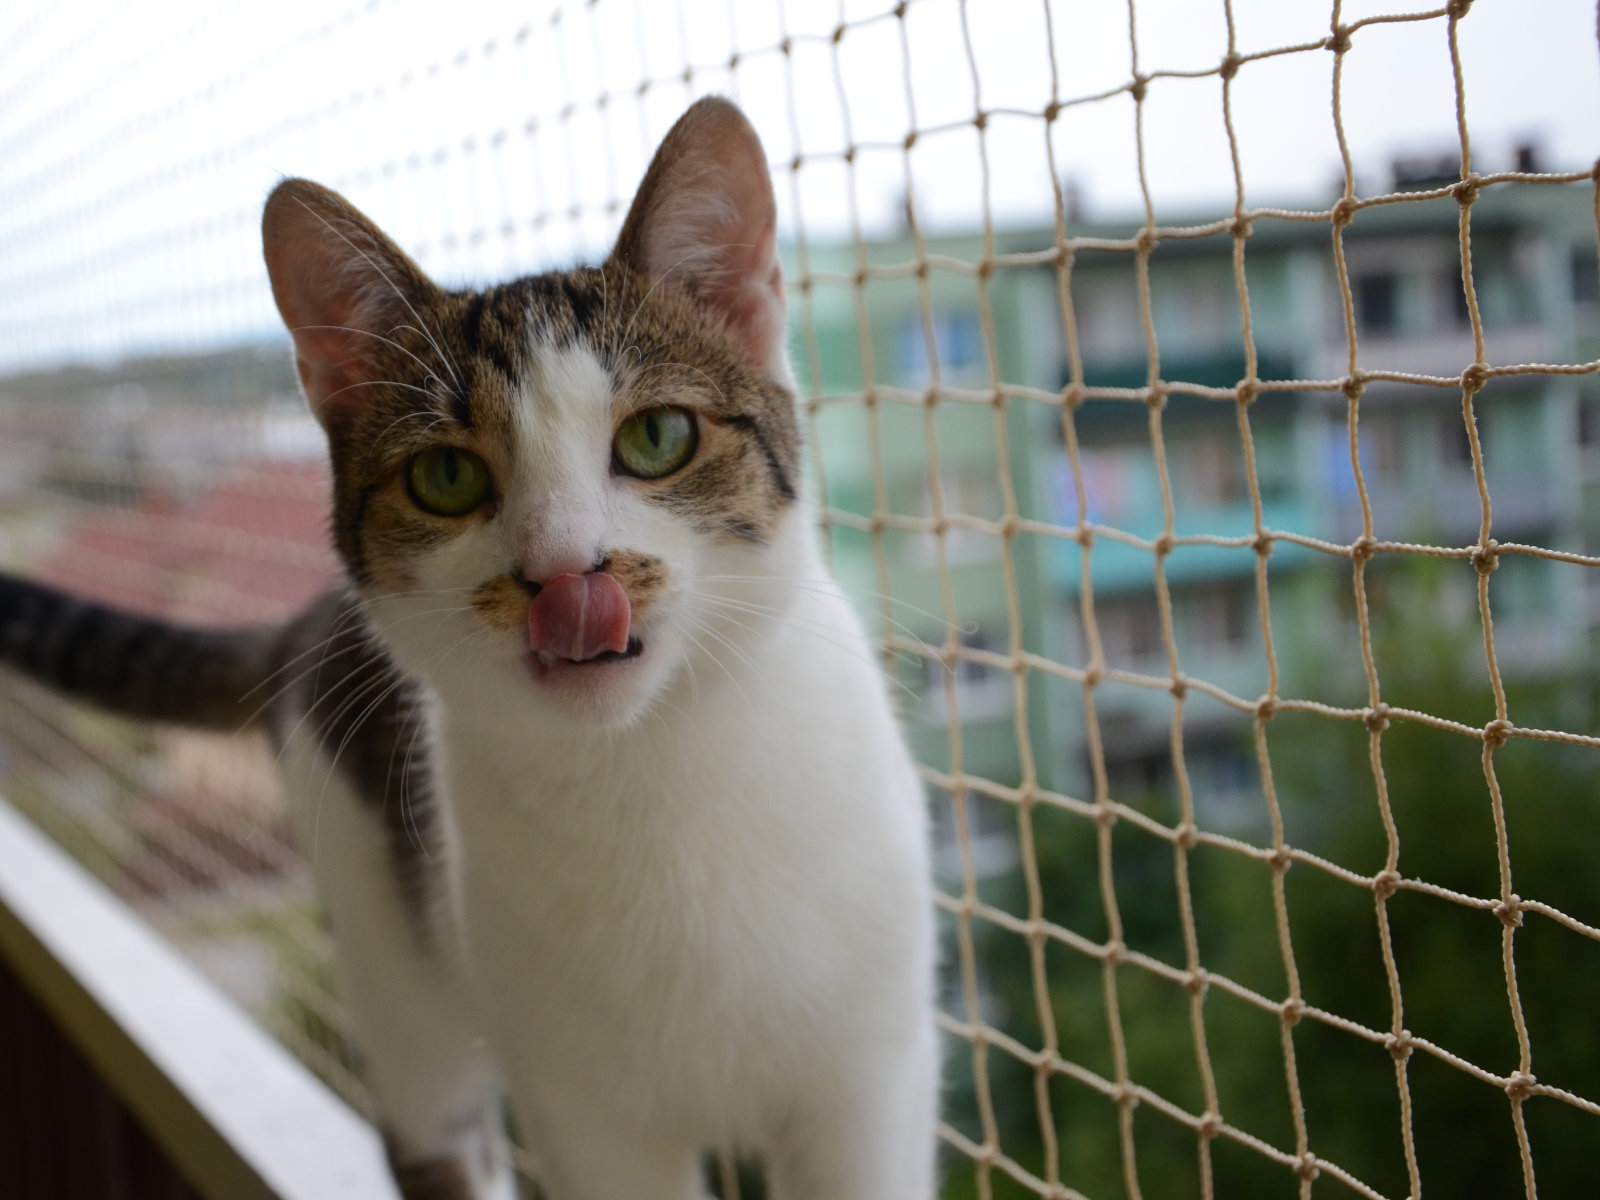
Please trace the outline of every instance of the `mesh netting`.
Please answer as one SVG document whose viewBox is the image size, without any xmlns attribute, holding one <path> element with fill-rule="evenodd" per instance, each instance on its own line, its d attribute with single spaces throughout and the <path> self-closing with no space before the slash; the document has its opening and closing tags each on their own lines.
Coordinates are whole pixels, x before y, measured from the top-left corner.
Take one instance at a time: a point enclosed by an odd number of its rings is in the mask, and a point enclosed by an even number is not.
<svg viewBox="0 0 1600 1200">
<path fill-rule="evenodd" d="M 449 13 L 378 0 L 333 15 L 232 3 L 175 13 L 155 28 L 131 5 L 88 17 L 17 5 L 0 38 L 0 330 L 3 550 L 13 566 L 121 604 L 211 623 L 281 618 L 333 578 L 319 435 L 297 400 L 255 242 L 261 197 L 281 170 L 341 188 L 444 281 L 486 280 L 602 254 L 653 145 L 692 96 L 721 90 L 742 100 L 766 138 L 778 187 L 821 522 L 837 569 L 875 624 L 937 812 L 946 951 L 947 1196 L 1421 1195 L 1487 1188 L 1576 1195 L 1600 1127 L 1600 1059 L 1586 1008 L 1600 977 L 1600 890 L 1592 873 L 1600 714 L 1589 654 L 1600 530 L 1586 519 L 1600 391 L 1600 181 L 1595 12 L 1556 5 L 1515 22 L 1466 1 L 1394 16 L 1296 4 L 1183 16 L 1171 4 L 897 4 L 675 6 L 600 0 L 526 13 Z M 289 844 L 269 750 L 243 741 L 129 728 L 7 681 L 3 711 L 4 793 L 149 915 L 346 1097 L 364 1106 L 306 872 Z M 1481 86 L 1496 102 L 1530 48 L 1550 57 L 1550 109 L 1577 169 L 1554 169 L 1467 102 Z M 1389 125 L 1422 148 L 1386 174 L 1371 161 Z"/>
</svg>

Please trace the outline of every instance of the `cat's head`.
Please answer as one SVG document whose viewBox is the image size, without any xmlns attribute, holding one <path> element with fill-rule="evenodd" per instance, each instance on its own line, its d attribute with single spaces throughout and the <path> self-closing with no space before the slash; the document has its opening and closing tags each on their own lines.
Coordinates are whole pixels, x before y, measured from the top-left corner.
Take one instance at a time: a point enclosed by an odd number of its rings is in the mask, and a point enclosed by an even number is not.
<svg viewBox="0 0 1600 1200">
<path fill-rule="evenodd" d="M 480 292 L 446 292 L 343 197 L 302 179 L 280 183 L 267 202 L 263 222 L 265 255 L 275 297 L 293 339 L 300 380 L 332 450 L 336 545 L 377 626 L 404 665 L 451 689 L 484 682 L 487 693 L 589 723 L 626 725 L 687 670 L 715 672 L 742 637 L 781 605 L 780 577 L 793 573 L 806 534 L 796 510 L 800 452 L 770 178 L 758 137 L 734 105 L 712 98 L 693 105 L 664 140 L 641 185 L 611 256 L 599 267 L 525 278 Z"/>
</svg>

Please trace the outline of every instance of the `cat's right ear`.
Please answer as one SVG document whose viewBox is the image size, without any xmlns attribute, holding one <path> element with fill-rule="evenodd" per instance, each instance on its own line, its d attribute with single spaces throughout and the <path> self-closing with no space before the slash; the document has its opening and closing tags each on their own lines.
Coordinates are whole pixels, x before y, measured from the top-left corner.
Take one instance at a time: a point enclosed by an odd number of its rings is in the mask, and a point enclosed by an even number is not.
<svg viewBox="0 0 1600 1200">
<path fill-rule="evenodd" d="M 368 218 L 337 193 L 304 179 L 287 179 L 275 188 L 265 204 L 262 223 L 264 256 L 276 305 L 293 339 L 298 373 L 313 414 L 326 429 L 340 423 L 364 403 L 364 384 L 379 376 L 379 362 L 393 356 L 385 353 L 399 326 L 421 326 L 418 310 L 439 291 L 425 273 Z"/>
</svg>

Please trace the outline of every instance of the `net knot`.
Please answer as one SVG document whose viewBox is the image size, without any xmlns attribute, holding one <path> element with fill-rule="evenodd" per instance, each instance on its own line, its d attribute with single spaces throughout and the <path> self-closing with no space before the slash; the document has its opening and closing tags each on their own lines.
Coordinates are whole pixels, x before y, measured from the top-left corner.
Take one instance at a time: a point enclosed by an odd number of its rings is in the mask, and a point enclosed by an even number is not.
<svg viewBox="0 0 1600 1200">
<path fill-rule="evenodd" d="M 1237 73 L 1242 61 L 1237 53 L 1230 52 L 1222 60 L 1219 66 L 1220 77 L 1224 80 L 1231 80 Z"/>
<path fill-rule="evenodd" d="M 1048 124 L 1057 120 L 1063 108 L 1062 104 L 1058 101 L 1053 101 L 1043 110 L 1043 116 Z"/>
<path fill-rule="evenodd" d="M 1528 1072 L 1516 1071 L 1508 1078 L 1505 1087 L 1506 1094 L 1514 1101 L 1519 1102 L 1528 1099 L 1537 1083 L 1536 1077 Z"/>
<path fill-rule="evenodd" d="M 1494 749 L 1499 749 L 1505 745 L 1515 727 L 1509 720 L 1497 719 L 1486 724 L 1483 733 L 1483 738 L 1486 744 Z"/>
<path fill-rule="evenodd" d="M 1113 828 L 1119 819 L 1115 810 L 1107 803 L 1097 806 L 1093 818 L 1097 826 L 1106 829 Z"/>
<path fill-rule="evenodd" d="M 833 44 L 837 45 L 842 42 L 846 31 L 846 25 L 843 23 L 839 23 L 832 32 L 831 39 Z"/>
<path fill-rule="evenodd" d="M 1263 532 L 1256 535 L 1252 540 L 1252 545 L 1258 555 L 1263 558 L 1268 557 L 1273 553 L 1275 546 L 1275 539 L 1272 535 Z"/>
<path fill-rule="evenodd" d="M 1330 36 L 1324 42 L 1325 47 L 1336 55 L 1341 55 L 1349 51 L 1351 47 L 1351 39 L 1348 27 L 1341 25 L 1337 25 Z"/>
<path fill-rule="evenodd" d="M 1292 864 L 1292 858 L 1287 848 L 1281 846 L 1274 849 L 1267 859 L 1270 866 L 1274 872 L 1281 875 L 1286 874 Z"/>
<path fill-rule="evenodd" d="M 1081 525 L 1078 534 L 1078 542 L 1081 547 L 1085 549 L 1090 549 L 1095 545 L 1096 539 L 1096 535 L 1094 529 L 1087 525 Z"/>
<path fill-rule="evenodd" d="M 1340 382 L 1340 389 L 1351 403 L 1359 401 L 1364 391 L 1364 382 L 1358 376 L 1347 376 Z"/>
<path fill-rule="evenodd" d="M 1235 392 L 1238 402 L 1247 406 L 1251 405 L 1258 399 L 1261 390 L 1259 379 L 1247 378 L 1242 380 L 1236 385 Z"/>
<path fill-rule="evenodd" d="M 903 148 L 909 152 L 916 145 L 918 138 L 917 131 L 913 130 L 906 134 L 903 140 Z"/>
<path fill-rule="evenodd" d="M 1272 719 L 1276 714 L 1278 707 L 1278 702 L 1275 696 L 1268 694 L 1261 697 L 1255 705 L 1255 715 L 1257 719 L 1264 722 Z"/>
<path fill-rule="evenodd" d="M 1212 1139 L 1219 1135 L 1222 1123 L 1220 1114 L 1208 1111 L 1202 1117 L 1196 1127 L 1196 1131 L 1201 1138 Z"/>
<path fill-rule="evenodd" d="M 1174 540 L 1171 534 L 1164 532 L 1156 537 L 1152 544 L 1152 551 L 1159 559 L 1170 555 L 1174 547 Z"/>
<path fill-rule="evenodd" d="M 936 386 L 931 385 L 923 392 L 923 407 L 932 408 L 938 403 L 940 392 Z"/>
<path fill-rule="evenodd" d="M 1381 702 L 1376 705 L 1363 710 L 1363 720 L 1369 731 L 1373 733 L 1383 733 L 1390 727 L 1389 706 Z"/>
<path fill-rule="evenodd" d="M 1135 239 L 1135 248 L 1137 252 L 1147 255 L 1153 251 L 1157 244 L 1158 238 L 1153 228 L 1147 225 L 1139 231 Z"/>
<path fill-rule="evenodd" d="M 1356 211 L 1356 202 L 1353 197 L 1343 196 L 1335 203 L 1331 211 L 1331 221 L 1334 226 L 1341 229 L 1348 226 L 1352 221 Z"/>
<path fill-rule="evenodd" d="M 1285 1027 L 1291 1029 L 1297 1025 L 1304 1016 L 1305 1006 L 1304 1002 L 1296 997 L 1284 1001 L 1280 1006 L 1280 1017 Z"/>
<path fill-rule="evenodd" d="M 1522 902 L 1517 894 L 1513 893 L 1507 899 L 1496 904 L 1492 910 L 1506 928 L 1510 929 L 1519 927 L 1523 924 Z"/>
<path fill-rule="evenodd" d="M 1119 965 L 1125 960 L 1127 951 L 1125 944 L 1120 941 L 1113 940 L 1107 943 L 1104 950 L 1103 961 L 1114 967 Z"/>
<path fill-rule="evenodd" d="M 1414 1047 L 1412 1036 L 1408 1030 L 1402 1029 L 1399 1034 L 1390 1034 L 1385 1037 L 1384 1042 L 1385 1047 L 1394 1059 L 1398 1062 L 1406 1061 L 1411 1057 Z"/>
<path fill-rule="evenodd" d="M 1294 1169 L 1296 1174 L 1303 1180 L 1309 1182 L 1318 1178 L 1321 1172 L 1315 1155 L 1309 1151 L 1299 1155 Z"/>
<path fill-rule="evenodd" d="M 1131 1112 L 1139 1106 L 1140 1099 L 1137 1093 L 1130 1084 L 1124 1083 L 1118 1087 L 1114 1100 L 1119 1107 Z"/>
<path fill-rule="evenodd" d="M 1061 394 L 1063 407 L 1074 411 L 1081 406 L 1085 399 L 1085 388 L 1083 384 L 1073 383 L 1063 388 Z"/>
<path fill-rule="evenodd" d="M 1186 698 L 1189 689 L 1189 685 L 1184 677 L 1180 676 L 1173 678 L 1167 688 L 1174 698 L 1181 701 Z"/>
<path fill-rule="evenodd" d="M 1497 569 L 1499 562 L 1499 545 L 1497 540 L 1490 538 L 1488 542 L 1475 548 L 1471 556 L 1471 561 L 1479 573 L 1486 575 Z"/>
<path fill-rule="evenodd" d="M 1158 383 L 1145 389 L 1145 399 L 1148 406 L 1155 409 L 1162 409 L 1166 406 L 1167 390 L 1163 384 Z"/>
<path fill-rule="evenodd" d="M 1357 563 L 1363 563 L 1371 559 L 1377 553 L 1377 543 L 1375 539 L 1369 536 L 1364 535 L 1353 542 L 1351 548 L 1351 557 Z"/>
<path fill-rule="evenodd" d="M 1129 91 L 1136 103 L 1141 102 L 1145 99 L 1148 88 L 1148 78 L 1141 74 L 1136 74 L 1129 86 Z"/>
<path fill-rule="evenodd" d="M 981 110 L 975 114 L 973 121 L 974 126 L 981 132 L 986 130 L 988 122 L 988 114 Z"/>
<path fill-rule="evenodd" d="M 1477 200 L 1482 184 L 1482 176 L 1476 172 L 1471 172 L 1452 187 L 1451 192 L 1463 207 L 1469 206 Z"/>
<path fill-rule="evenodd" d="M 1459 19 L 1467 14 L 1471 7 L 1473 0 L 1450 0 L 1446 7 L 1447 14 L 1452 19 Z"/>
<path fill-rule="evenodd" d="M 1486 363 L 1475 362 L 1463 370 L 1460 378 L 1463 389 L 1469 393 L 1475 393 L 1481 390 L 1488 382 L 1490 369 Z"/>
<path fill-rule="evenodd" d="M 908 4 L 906 0 L 902 0 L 902 2 L 896 5 L 892 11 L 893 15 L 898 19 L 902 20 L 905 18 L 908 8 Z"/>
<path fill-rule="evenodd" d="M 1185 821 L 1178 826 L 1175 831 L 1175 844 L 1185 850 L 1193 849 L 1198 843 L 1199 832 L 1193 821 Z M 1205 981 L 1202 976 L 1192 972 L 1189 981 L 1185 984 L 1193 992 L 1198 984 L 1203 985 Z M 1200 990 L 1205 990 L 1202 985 Z"/>
<path fill-rule="evenodd" d="M 1375 876 L 1373 882 L 1373 889 L 1378 898 L 1387 899 L 1393 895 L 1398 888 L 1401 878 L 1400 874 L 1393 870 L 1386 869 Z"/>
</svg>

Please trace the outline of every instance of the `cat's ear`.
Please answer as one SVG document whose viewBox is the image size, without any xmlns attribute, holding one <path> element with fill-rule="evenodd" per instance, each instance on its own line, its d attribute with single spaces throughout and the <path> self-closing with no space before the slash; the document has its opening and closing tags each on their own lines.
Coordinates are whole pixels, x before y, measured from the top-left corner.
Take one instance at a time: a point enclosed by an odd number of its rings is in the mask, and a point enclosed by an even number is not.
<svg viewBox="0 0 1600 1200">
<path fill-rule="evenodd" d="M 785 378 L 786 304 L 776 244 L 776 207 L 766 158 L 755 130 L 734 103 L 712 96 L 692 105 L 663 140 L 640 186 L 612 254 L 656 283 L 682 286 L 720 317 L 742 359 L 755 370 Z"/>
<path fill-rule="evenodd" d="M 290 179 L 279 184 L 269 196 L 263 214 L 263 251 L 277 307 L 294 341 L 297 371 L 314 415 L 326 428 L 339 423 L 363 405 L 369 390 L 359 385 L 376 377 L 382 361 L 393 359 L 391 341 L 398 326 L 421 326 L 417 310 L 439 293 L 435 283 L 373 223 L 340 195 L 308 180 Z"/>
</svg>

